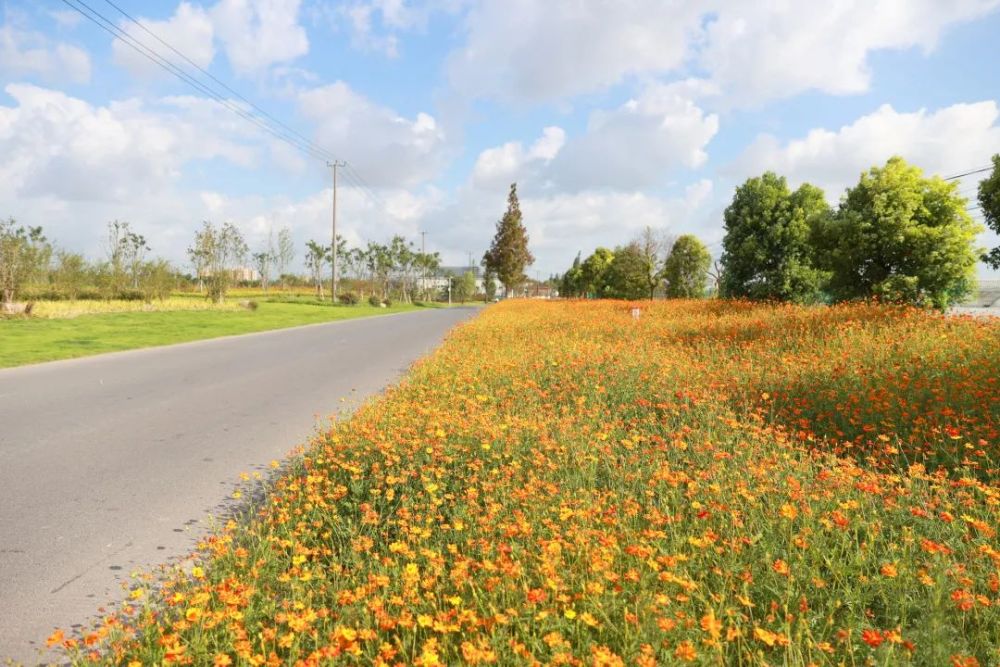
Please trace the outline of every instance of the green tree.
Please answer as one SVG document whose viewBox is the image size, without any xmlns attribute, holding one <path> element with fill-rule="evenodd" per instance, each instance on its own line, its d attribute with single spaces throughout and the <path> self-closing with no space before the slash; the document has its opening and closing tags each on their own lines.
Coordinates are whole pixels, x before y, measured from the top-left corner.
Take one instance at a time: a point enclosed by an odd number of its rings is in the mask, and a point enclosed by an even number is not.
<svg viewBox="0 0 1000 667">
<path fill-rule="evenodd" d="M 605 286 L 600 296 L 607 298 L 634 300 L 645 298 L 649 295 L 648 264 L 647 257 L 642 246 L 637 241 L 616 249 L 604 275 Z"/>
<path fill-rule="evenodd" d="M 711 262 L 711 257 L 705 245 L 694 235 L 682 235 L 675 242 L 665 263 L 663 275 L 667 284 L 666 295 L 671 298 L 700 298 L 704 296 Z"/>
<path fill-rule="evenodd" d="M 819 187 L 806 184 L 791 193 L 785 179 L 767 171 L 762 176 L 749 179 L 736 190 L 734 197 L 724 214 L 726 232 L 723 243 L 721 295 L 727 297 L 746 297 L 751 299 L 808 302 L 817 299 L 826 277 L 815 265 L 813 248 L 810 240 L 813 228 L 829 216 L 830 210 Z"/>
<path fill-rule="evenodd" d="M 51 275 L 53 287 L 64 297 L 73 300 L 77 298 L 93 277 L 92 271 L 85 257 L 81 254 L 61 250 L 56 253 L 56 260 Z"/>
<path fill-rule="evenodd" d="M 13 217 L 6 220 L 0 220 L 0 298 L 0 302 L 6 310 L 10 308 L 21 289 L 47 267 L 51 254 L 51 248 L 44 236 L 41 227 L 30 227 L 18 226 Z"/>
<path fill-rule="evenodd" d="M 582 275 L 581 260 L 581 254 L 578 252 L 569 270 L 560 277 L 559 290 L 560 296 L 567 298 L 577 297 L 582 295 L 581 284 Z"/>
<path fill-rule="evenodd" d="M 169 297 L 177 281 L 177 275 L 170 263 L 163 259 L 155 259 L 150 261 L 144 262 L 140 270 L 140 289 L 146 302 L 151 302 L 154 298 L 162 301 Z"/>
<path fill-rule="evenodd" d="M 595 298 L 601 298 L 605 296 L 607 291 L 607 272 L 614 257 L 613 251 L 603 247 L 599 247 L 580 264 L 580 274 L 578 286 L 580 296 Z"/>
<path fill-rule="evenodd" d="M 862 174 L 858 185 L 846 191 L 836 215 L 817 232 L 817 251 L 831 271 L 830 290 L 836 300 L 865 299 L 875 297 L 889 301 L 933 306 L 941 309 L 960 301 L 974 289 L 975 264 L 981 253 L 973 243 L 980 230 L 965 210 L 966 200 L 958 194 L 958 184 L 937 177 L 925 178 L 921 170 L 894 156 L 882 168 L 874 167 Z"/>
<path fill-rule="evenodd" d="M 993 168 L 989 177 L 980 182 L 978 189 L 978 202 L 981 208 L 987 226 L 995 232 L 1000 235 L 1000 153 L 992 157 Z M 981 257 L 983 261 L 995 269 L 1000 269 L 1000 245 Z"/>
<path fill-rule="evenodd" d="M 496 233 L 489 250 L 484 256 L 483 263 L 486 269 L 496 274 L 508 296 L 526 280 L 525 268 L 533 263 L 534 258 L 528 248 L 528 235 L 523 223 L 517 195 L 516 182 L 510 188 L 507 211 L 497 224 Z"/>
<path fill-rule="evenodd" d="M 243 236 L 233 223 L 227 222 L 218 228 L 210 222 L 205 221 L 201 230 L 196 232 L 194 243 L 188 250 L 189 257 L 199 271 L 199 277 L 203 278 L 208 288 L 208 297 L 217 303 L 222 303 L 233 278 L 233 273 L 237 267 L 245 261 L 248 248 Z"/>
<path fill-rule="evenodd" d="M 492 271 L 487 270 L 484 274 L 483 285 L 487 302 L 492 302 L 496 297 L 497 285 L 495 275 Z"/>
<path fill-rule="evenodd" d="M 452 298 L 456 301 L 464 303 L 470 299 L 475 294 L 476 288 L 476 277 L 473 271 L 467 271 L 460 276 L 454 276 L 450 277 L 452 288 Z"/>
</svg>

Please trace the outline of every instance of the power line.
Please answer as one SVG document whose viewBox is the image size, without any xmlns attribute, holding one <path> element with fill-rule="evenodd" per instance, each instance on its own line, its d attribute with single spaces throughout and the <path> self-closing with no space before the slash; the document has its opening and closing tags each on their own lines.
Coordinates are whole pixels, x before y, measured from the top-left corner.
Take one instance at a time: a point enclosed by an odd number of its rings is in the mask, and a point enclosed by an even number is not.
<svg viewBox="0 0 1000 667">
<path fill-rule="evenodd" d="M 256 125 L 276 138 L 318 160 L 327 160 L 327 155 L 277 130 L 253 115 L 245 111 L 203 83 L 192 77 L 175 65 L 133 38 L 126 32 L 119 28 L 108 18 L 88 5 L 84 0 L 63 0 L 61 1 L 102 29 L 120 40 L 141 55 L 203 94 L 207 95 L 235 114 Z"/>
<path fill-rule="evenodd" d="M 260 114 L 296 137 L 306 145 L 325 155 L 330 161 L 334 158 L 333 154 L 272 115 L 234 89 L 202 67 L 182 52 L 161 38 L 150 29 L 111 0 L 105 0 L 105 2 L 157 41 L 225 90 L 252 108 Z"/>
<path fill-rule="evenodd" d="M 242 108 L 220 93 L 209 84 L 199 80 L 116 24 L 83 0 L 61 0 L 96 25 L 122 42 L 147 59 L 201 93 L 208 96 L 230 111 L 311 158 L 327 163 L 338 162 L 337 157 L 330 151 L 297 131 L 228 85 L 154 32 L 112 0 L 104 1 L 128 20 L 210 80 L 255 111 L 260 117 Z M 354 167 L 345 161 L 341 161 L 346 170 L 342 173 L 346 179 L 378 208 L 387 210 L 388 206 Z"/>
<path fill-rule="evenodd" d="M 942 180 L 956 180 L 963 177 L 975 174 L 982 173 L 992 170 L 994 168 L 991 166 L 987 166 L 985 167 L 979 168 L 967 171 L 962 173 L 956 174 L 952 176 L 946 177 Z"/>
</svg>

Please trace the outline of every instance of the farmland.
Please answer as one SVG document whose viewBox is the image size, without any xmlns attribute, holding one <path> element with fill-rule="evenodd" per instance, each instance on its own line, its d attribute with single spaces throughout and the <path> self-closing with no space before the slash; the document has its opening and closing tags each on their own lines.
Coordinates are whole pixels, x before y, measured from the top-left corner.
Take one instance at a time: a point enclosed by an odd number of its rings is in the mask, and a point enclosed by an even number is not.
<svg viewBox="0 0 1000 667">
<path fill-rule="evenodd" d="M 194 566 L 176 570 L 160 585 L 138 577 L 123 607 L 78 637 L 56 632 L 49 638 L 81 664 L 316 664 L 331 660 L 378 665 L 510 664 L 854 664 L 983 665 L 1000 663 L 1000 567 L 998 465 L 1000 461 L 1000 324 L 993 320 L 934 315 L 912 309 L 862 305 L 821 308 L 710 301 L 642 303 L 642 316 L 633 320 L 627 302 L 522 302 L 494 306 L 458 329 L 400 385 L 314 441 L 273 484 L 252 517 L 204 540 Z"/>
</svg>

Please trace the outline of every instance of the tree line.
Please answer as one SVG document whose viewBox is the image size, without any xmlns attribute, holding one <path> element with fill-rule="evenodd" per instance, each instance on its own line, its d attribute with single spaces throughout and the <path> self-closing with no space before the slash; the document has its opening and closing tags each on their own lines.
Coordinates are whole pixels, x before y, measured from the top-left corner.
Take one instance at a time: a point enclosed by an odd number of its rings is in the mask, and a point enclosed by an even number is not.
<svg viewBox="0 0 1000 667">
<path fill-rule="evenodd" d="M 693 235 L 667 240 L 648 230 L 627 245 L 613 249 L 599 248 L 582 261 L 579 255 L 559 283 L 564 296 L 634 299 L 653 296 L 657 289 L 669 297 L 703 297 L 710 277 L 716 281 L 719 297 L 811 303 L 872 299 L 941 308 L 963 301 L 975 288 L 975 264 L 980 260 L 1000 269 L 1000 247 L 987 252 L 974 242 L 982 227 L 973 221 L 956 182 L 925 176 L 920 169 L 895 156 L 882 167 L 872 167 L 842 195 L 838 207 L 830 207 L 822 189 L 807 183 L 792 191 L 785 178 L 770 171 L 744 181 L 725 210 L 721 258 L 714 270 L 707 248 Z M 1000 157 L 992 158 L 992 174 L 979 183 L 977 200 L 988 226 L 1000 234 Z"/>
<path fill-rule="evenodd" d="M 14 311 L 16 301 L 97 299 L 162 300 L 178 289 L 198 290 L 214 302 L 222 302 L 233 285 L 255 285 L 266 292 L 269 288 L 312 285 L 318 296 L 325 297 L 325 283 L 330 277 L 331 246 L 311 240 L 305 244 L 307 279 L 293 273 L 296 251 L 290 228 L 285 227 L 268 235 L 261 247 L 252 250 L 236 224 L 203 222 L 186 252 L 191 272 L 186 272 L 162 258 L 150 257 L 151 249 L 145 237 L 129 223 L 117 220 L 107 223 L 103 257 L 91 260 L 81 254 L 56 247 L 45 235 L 41 227 L 20 225 L 12 218 L 0 221 L 0 301 L 5 311 Z M 386 243 L 368 242 L 364 247 L 350 248 L 342 238 L 338 240 L 338 260 L 343 269 L 345 290 L 340 300 L 351 305 L 365 299 L 379 304 L 396 299 L 405 302 L 441 298 L 435 278 L 442 268 L 439 253 L 422 253 L 400 235 Z M 447 277 L 454 297 L 462 301 L 474 297 L 477 279 L 472 273 Z M 495 290 L 494 278 L 488 275 L 485 286 L 488 293 Z M 257 275 L 250 280 L 250 268 Z"/>
</svg>

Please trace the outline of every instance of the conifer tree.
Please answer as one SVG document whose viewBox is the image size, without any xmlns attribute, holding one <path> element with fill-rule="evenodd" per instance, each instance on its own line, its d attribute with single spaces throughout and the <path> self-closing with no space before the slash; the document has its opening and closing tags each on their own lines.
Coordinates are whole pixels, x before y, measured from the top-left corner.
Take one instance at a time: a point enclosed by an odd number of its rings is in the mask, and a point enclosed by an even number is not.
<svg viewBox="0 0 1000 667">
<path fill-rule="evenodd" d="M 494 273 L 504 287 L 505 296 L 509 296 L 526 280 L 525 268 L 533 263 L 534 258 L 528 248 L 528 235 L 523 223 L 517 195 L 517 186 L 515 182 L 510 188 L 507 211 L 497 225 L 496 233 L 489 251 L 484 255 L 483 263 L 487 271 Z"/>
</svg>

